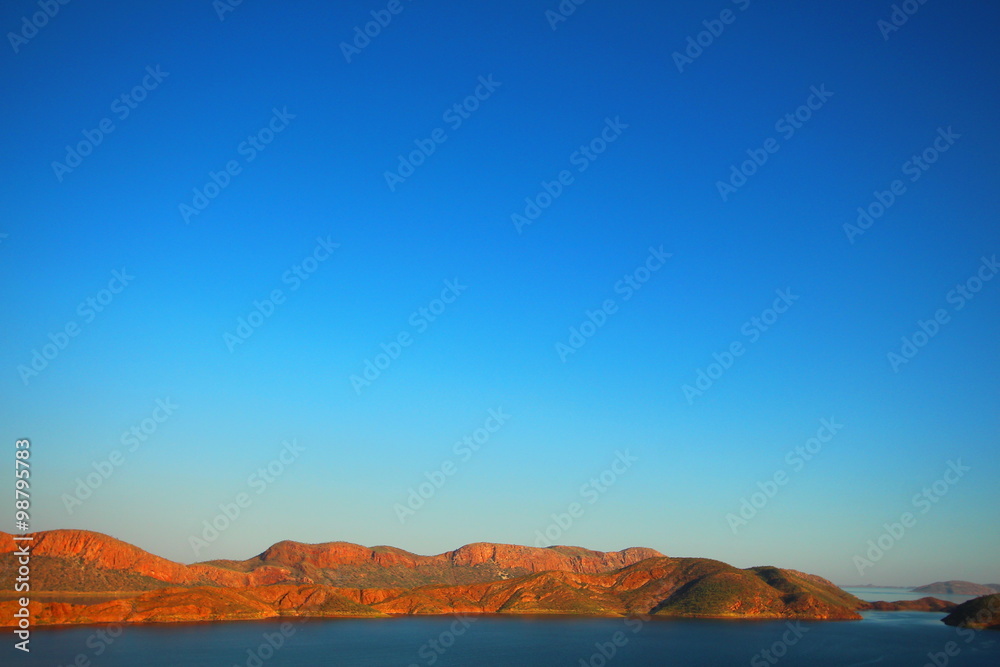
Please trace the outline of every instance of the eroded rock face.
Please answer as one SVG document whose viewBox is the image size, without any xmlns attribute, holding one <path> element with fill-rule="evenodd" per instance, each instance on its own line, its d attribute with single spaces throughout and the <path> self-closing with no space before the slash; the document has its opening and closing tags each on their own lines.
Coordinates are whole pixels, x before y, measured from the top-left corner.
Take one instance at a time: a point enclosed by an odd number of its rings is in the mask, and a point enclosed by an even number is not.
<svg viewBox="0 0 1000 667">
<path fill-rule="evenodd" d="M 581 572 L 600 572 L 622 567 L 650 557 L 663 556 L 653 549 L 632 548 L 617 552 L 599 552 L 569 547 L 542 548 L 492 543 L 475 543 L 435 556 L 421 556 L 390 547 L 370 548 L 343 542 L 333 542 L 313 545 L 283 540 L 257 556 L 261 562 L 290 566 L 309 565 L 321 568 L 337 568 L 342 566 L 375 564 L 384 567 L 400 566 L 413 568 L 446 565 L 465 567 L 483 564 L 492 564 L 505 569 L 518 569 L 530 572 L 557 570 Z"/>
<path fill-rule="evenodd" d="M 374 564 L 382 566 L 401 565 L 412 568 L 428 558 L 414 555 L 401 550 L 381 551 L 346 542 L 333 542 L 313 545 L 290 541 L 283 541 L 274 545 L 258 556 L 260 562 L 282 565 L 309 565 L 320 568 L 335 568 L 346 565 L 357 565 Z"/>
<path fill-rule="evenodd" d="M 189 572 L 200 582 L 211 582 L 224 587 L 252 587 L 292 581 L 298 581 L 302 583 L 313 583 L 306 577 L 297 577 L 288 568 L 268 566 L 262 566 L 246 572 L 235 571 L 209 565 L 197 564 L 188 566 Z"/>
<path fill-rule="evenodd" d="M 514 569 L 535 572 L 554 570 L 583 573 L 596 573 L 624 567 L 648 558 L 663 556 L 658 551 L 644 548 L 631 548 L 616 552 L 599 552 L 571 547 L 558 547 L 544 548 L 488 543 L 473 543 L 437 557 L 459 567 L 490 563 L 505 569 Z"/>
</svg>

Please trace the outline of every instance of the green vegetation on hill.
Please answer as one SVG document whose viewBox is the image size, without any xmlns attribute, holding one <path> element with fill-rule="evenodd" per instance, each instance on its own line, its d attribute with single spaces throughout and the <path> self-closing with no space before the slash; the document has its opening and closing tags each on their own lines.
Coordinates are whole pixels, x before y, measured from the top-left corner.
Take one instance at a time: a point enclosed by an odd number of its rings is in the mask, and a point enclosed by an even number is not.
<svg viewBox="0 0 1000 667">
<path fill-rule="evenodd" d="M 656 615 L 719 617 L 782 617 L 855 619 L 860 617 L 855 611 L 862 602 L 821 578 L 792 571 L 769 567 L 742 570 L 721 562 L 707 559 L 662 559 L 666 572 L 657 572 L 659 578 L 635 592 L 637 601 L 654 592 L 659 599 L 649 612 Z"/>
<path fill-rule="evenodd" d="M 991 594 L 970 600 L 959 605 L 953 612 L 942 620 L 948 625 L 966 627 L 976 629 L 985 629 L 1000 630 L 1000 594 Z"/>
<path fill-rule="evenodd" d="M 348 588 L 412 588 L 425 585 L 438 584 L 461 585 L 487 582 L 528 575 L 529 571 L 523 568 L 502 568 L 494 563 L 483 563 L 458 567 L 448 563 L 422 564 L 414 567 L 402 565 L 380 565 L 375 563 L 355 564 L 343 564 L 333 568 L 323 568 L 307 563 L 301 563 L 295 565 L 281 564 L 298 577 L 307 577 L 315 583 Z M 213 561 L 205 564 L 243 572 L 250 572 L 264 565 L 257 557 L 243 562 L 223 561 Z"/>
<path fill-rule="evenodd" d="M 817 576 L 790 570 L 785 570 L 770 566 L 750 568 L 767 584 L 787 594 L 797 594 L 806 593 L 832 605 L 842 605 L 854 608 L 858 608 L 866 604 L 861 599 L 844 591 L 829 581 Z"/>
<path fill-rule="evenodd" d="M 33 555 L 31 561 L 31 583 L 33 591 L 89 592 L 100 591 L 149 591 L 159 589 L 169 585 L 157 579 L 123 570 L 113 570 L 94 567 L 93 563 L 81 558 L 58 558 Z M 17 561 L 13 553 L 2 553 L 0 557 L 0 572 L 12 573 L 17 571 Z M 4 581 L 6 590 L 13 590 L 13 584 Z"/>
</svg>

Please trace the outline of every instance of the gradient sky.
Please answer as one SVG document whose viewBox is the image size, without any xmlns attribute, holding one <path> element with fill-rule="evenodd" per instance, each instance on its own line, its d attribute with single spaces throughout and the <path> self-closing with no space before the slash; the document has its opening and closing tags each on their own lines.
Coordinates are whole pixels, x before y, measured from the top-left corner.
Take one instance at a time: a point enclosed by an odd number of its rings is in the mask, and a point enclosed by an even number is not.
<svg viewBox="0 0 1000 667">
<path fill-rule="evenodd" d="M 818 573 L 841 583 L 919 584 L 942 579 L 1000 581 L 998 402 L 1000 280 L 989 281 L 961 309 L 947 296 L 1000 250 L 997 201 L 999 8 L 990 3 L 927 3 L 886 39 L 877 24 L 893 13 L 889 2 L 587 2 L 553 30 L 546 15 L 557 1 L 409 3 L 348 64 L 341 48 L 386 2 L 244 2 L 220 19 L 210 0 L 182 3 L 69 3 L 30 39 L 0 57 L 5 94 L 0 297 L 5 305 L 0 350 L 0 439 L 11 457 L 15 438 L 32 438 L 33 529 L 80 528 L 102 531 L 178 561 L 250 557 L 280 539 L 388 544 L 432 554 L 478 540 L 529 544 L 575 501 L 585 509 L 554 541 L 604 550 L 647 545 L 670 555 L 713 557 L 743 567 L 768 563 Z M 241 491 L 253 501 L 196 559 L 188 539 Z M 510 217 L 565 169 L 574 179 L 532 225 L 517 230 Z M 842 228 L 898 178 L 907 190 L 852 244 Z M 390 190 L 383 175 L 440 127 L 448 137 L 405 182 Z M 247 340 L 230 351 L 223 337 L 276 288 L 286 299 Z M 555 347 L 609 298 L 618 308 L 587 343 L 563 362 Z M 233 159 L 241 170 L 202 213 L 185 222 L 179 208 Z M 746 349 L 709 389 L 689 402 L 682 388 L 736 340 Z M 779 470 L 788 481 L 735 535 L 726 517 Z M 887 357 L 941 308 L 950 319 L 897 373 Z M 781 147 L 724 202 L 716 184 L 773 137 Z M 414 515 L 401 522 L 394 506 L 447 461 L 457 468 Z M 853 560 L 908 510 L 918 519 L 862 576 Z M 360 394 L 350 379 L 403 331 L 413 342 Z M 52 165 L 107 117 L 115 128 L 60 182 Z M 70 514 L 63 497 L 117 449 L 125 461 Z M 673 57 L 726 8 L 735 20 L 680 72 Z M 500 407 L 511 418 L 467 461 L 452 448 Z M 915 183 L 902 169 L 933 143 L 940 128 L 961 135 Z M 958 460 L 970 468 L 926 514 L 912 500 Z M 283 276 L 314 251 L 319 237 L 341 245 L 297 290 Z M 629 126 L 582 173 L 573 153 L 600 135 L 608 118 Z M 263 490 L 247 480 L 294 439 L 305 451 Z M 815 435 L 824 418 L 844 427 L 798 471 L 785 456 Z M 672 257 L 629 299 L 615 286 L 661 247 Z M 19 370 L 70 322 L 80 330 L 36 377 Z M 491 76 L 500 84 L 456 130 L 443 115 Z M 158 398 L 179 407 L 133 452 L 121 435 L 153 415 Z M 823 86 L 834 94 L 790 137 L 775 125 Z M 239 146 L 269 124 L 275 107 L 295 116 L 251 162 Z M 440 296 L 448 279 L 467 287 L 425 330 L 411 316 Z M 799 298 L 755 342 L 747 334 L 780 289 Z M 123 119 L 115 102 L 159 66 L 168 75 Z M 626 449 L 637 460 L 605 492 L 580 491 Z M 91 320 L 86 307 L 123 267 L 135 279 Z M 18 31 L 36 3 L 20 0 L 0 9 L 3 32 Z"/>
</svg>

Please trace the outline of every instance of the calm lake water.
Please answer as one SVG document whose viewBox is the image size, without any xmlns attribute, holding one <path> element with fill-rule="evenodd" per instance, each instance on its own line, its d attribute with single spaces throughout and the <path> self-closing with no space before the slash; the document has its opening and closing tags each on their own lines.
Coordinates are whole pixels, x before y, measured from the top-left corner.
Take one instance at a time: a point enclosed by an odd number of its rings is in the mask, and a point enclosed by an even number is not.
<svg viewBox="0 0 1000 667">
<path fill-rule="evenodd" d="M 942 614 L 907 612 L 872 612 L 859 622 L 816 622 L 789 625 L 781 621 L 651 620 L 642 624 L 615 619 L 484 617 L 462 623 L 454 617 L 442 617 L 348 620 L 272 621 L 153 626 L 51 628 L 34 631 L 30 657 L 5 645 L 3 665 L 86 665 L 78 655 L 96 667 L 233 666 L 257 667 L 338 665 L 353 666 L 527 666 L 708 665 L 805 665 L 809 667 L 864 665 L 919 667 L 931 663 L 928 654 L 942 653 L 952 641 L 960 652 L 947 663 L 958 666 L 1000 665 L 1000 632 L 969 632 L 971 640 L 940 622 Z M 271 650 L 268 637 L 281 648 Z M 761 651 L 772 650 L 770 662 Z"/>
</svg>

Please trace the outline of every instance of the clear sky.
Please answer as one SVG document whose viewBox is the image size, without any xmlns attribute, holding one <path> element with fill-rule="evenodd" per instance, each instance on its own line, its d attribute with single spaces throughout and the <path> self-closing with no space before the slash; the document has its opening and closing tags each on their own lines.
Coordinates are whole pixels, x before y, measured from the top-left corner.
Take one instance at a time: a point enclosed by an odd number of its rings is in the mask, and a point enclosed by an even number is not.
<svg viewBox="0 0 1000 667">
<path fill-rule="evenodd" d="M 32 529 L 97 529 L 179 561 L 250 557 L 280 539 L 388 544 L 434 554 L 474 541 L 535 544 L 547 529 L 554 542 L 607 550 L 642 545 L 673 555 L 714 557 L 741 566 L 771 564 L 815 572 L 841 583 L 919 584 L 941 579 L 1000 581 L 998 370 L 1000 365 L 997 199 L 999 9 L 991 3 L 913 3 L 894 18 L 891 2 L 586 2 L 564 17 L 556 0 L 514 0 L 500 3 L 414 2 L 68 3 L 47 19 L 34 1 L 5 2 L 3 214 L 0 236 L 0 435 L 11 458 L 16 437 L 32 439 Z M 240 496 L 246 506 L 215 539 L 203 527 Z"/>
</svg>

